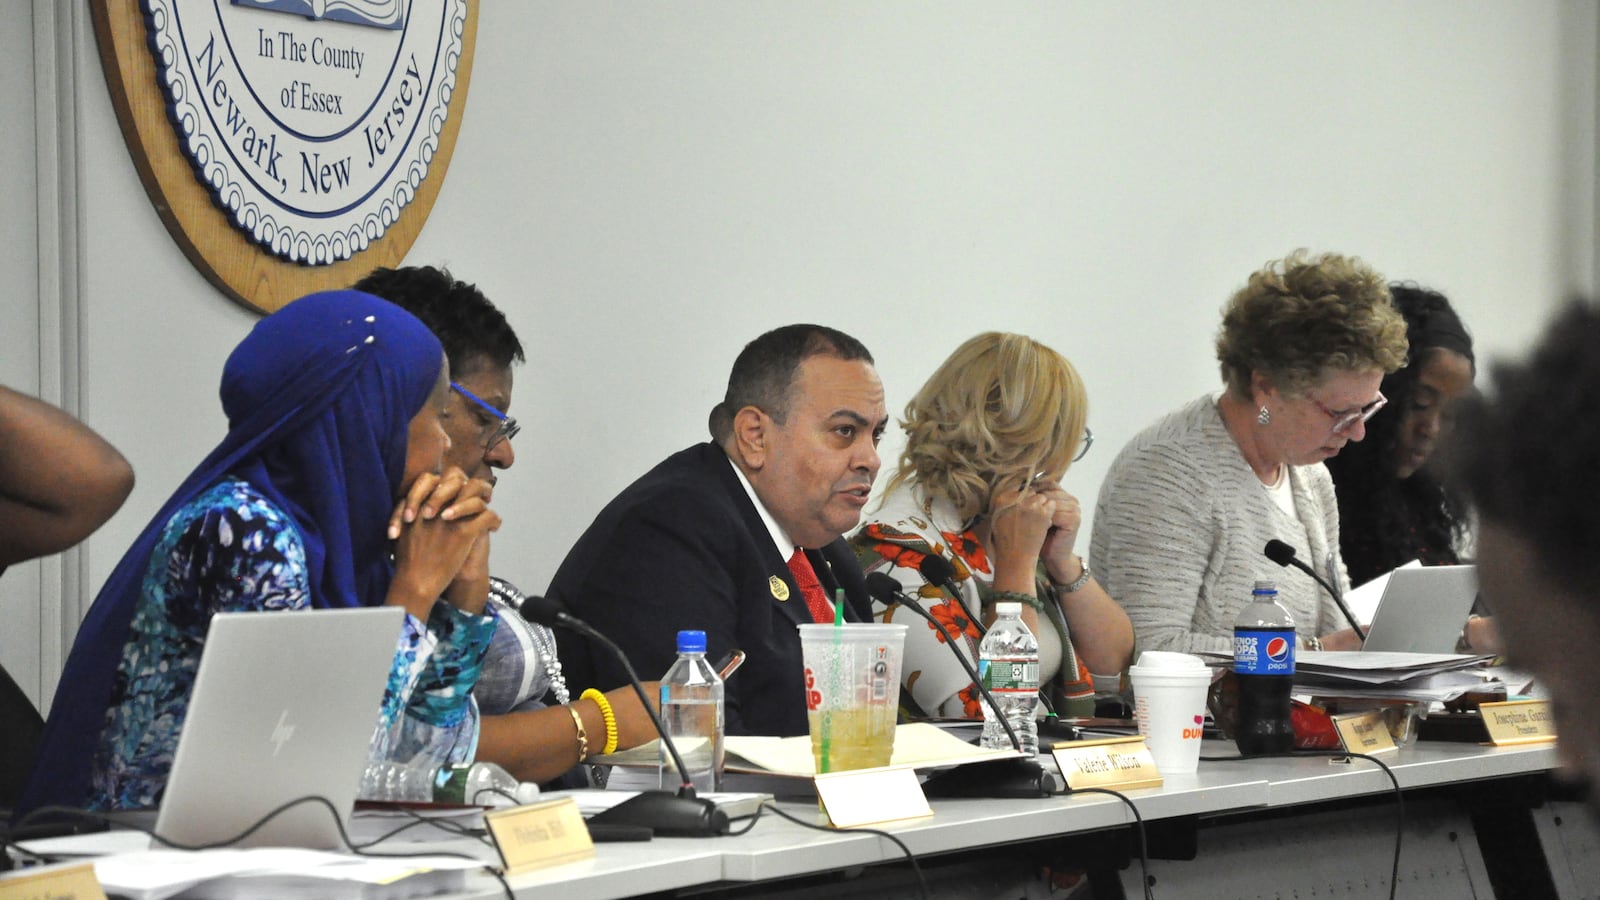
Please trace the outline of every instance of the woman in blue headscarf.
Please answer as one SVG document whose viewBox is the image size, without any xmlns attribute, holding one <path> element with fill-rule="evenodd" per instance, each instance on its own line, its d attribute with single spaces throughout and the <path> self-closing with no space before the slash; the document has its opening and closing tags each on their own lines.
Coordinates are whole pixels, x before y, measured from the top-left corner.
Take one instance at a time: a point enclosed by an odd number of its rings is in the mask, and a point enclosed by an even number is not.
<svg viewBox="0 0 1600 900">
<path fill-rule="evenodd" d="M 64 671 L 21 811 L 53 802 L 101 809 L 157 806 L 165 785 L 211 617 L 215 612 L 400 605 L 408 610 L 373 740 L 373 757 L 456 762 L 471 758 L 478 722 L 469 694 L 496 622 L 487 600 L 487 534 L 499 525 L 481 482 L 469 482 L 459 470 L 441 471 L 449 440 L 442 427 L 449 375 L 439 342 L 417 318 L 384 301 L 353 290 L 308 295 L 260 321 L 227 359 L 220 393 L 229 433 L 163 506 L 116 567 L 82 624 Z M 448 588 L 453 604 L 433 604 Z M 413 691 L 425 673 L 431 690 Z"/>
</svg>

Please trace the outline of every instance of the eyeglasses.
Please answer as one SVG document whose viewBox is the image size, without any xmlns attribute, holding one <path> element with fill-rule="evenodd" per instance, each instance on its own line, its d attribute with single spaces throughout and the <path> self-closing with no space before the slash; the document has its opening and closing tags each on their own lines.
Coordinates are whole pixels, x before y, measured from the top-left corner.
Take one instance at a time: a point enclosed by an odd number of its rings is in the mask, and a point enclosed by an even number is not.
<svg viewBox="0 0 1600 900">
<path fill-rule="evenodd" d="M 1084 430 L 1083 438 L 1078 451 L 1072 459 L 1072 462 L 1078 462 L 1086 456 L 1093 444 L 1094 440 L 1094 436 L 1092 430 L 1086 426 Z"/>
<path fill-rule="evenodd" d="M 1332 432 L 1337 433 L 1346 431 L 1359 422 L 1367 421 L 1387 404 L 1387 399 L 1380 391 L 1375 400 L 1357 409 L 1343 412 L 1336 412 L 1328 408 L 1320 402 L 1310 398 L 1312 403 L 1322 412 L 1329 416 L 1333 421 Z"/>
<path fill-rule="evenodd" d="M 520 431 L 520 426 L 515 419 L 492 406 L 452 380 L 451 385 L 452 389 L 491 415 L 498 424 L 491 429 L 486 425 L 484 429 L 483 447 L 486 452 L 494 448 L 500 441 L 513 439 Z"/>
</svg>

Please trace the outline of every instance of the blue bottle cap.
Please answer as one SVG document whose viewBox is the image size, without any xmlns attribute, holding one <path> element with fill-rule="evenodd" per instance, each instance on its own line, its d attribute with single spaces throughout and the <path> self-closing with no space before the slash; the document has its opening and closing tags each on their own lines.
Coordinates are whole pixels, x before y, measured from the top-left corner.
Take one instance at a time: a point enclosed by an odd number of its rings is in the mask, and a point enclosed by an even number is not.
<svg viewBox="0 0 1600 900">
<path fill-rule="evenodd" d="M 705 653 L 707 644 L 705 632 L 701 630 L 682 630 L 677 633 L 677 653 Z"/>
</svg>

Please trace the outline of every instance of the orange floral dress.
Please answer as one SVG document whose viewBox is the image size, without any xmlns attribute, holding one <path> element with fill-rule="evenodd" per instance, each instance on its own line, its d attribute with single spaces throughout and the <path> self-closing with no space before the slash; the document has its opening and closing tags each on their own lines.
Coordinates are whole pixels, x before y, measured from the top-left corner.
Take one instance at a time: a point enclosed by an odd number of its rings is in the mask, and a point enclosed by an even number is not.
<svg viewBox="0 0 1600 900">
<path fill-rule="evenodd" d="M 965 527 L 952 505 L 940 498 L 926 504 L 914 486 L 905 486 L 886 496 L 873 514 L 851 539 L 864 572 L 883 571 L 895 577 L 908 597 L 919 602 L 941 626 L 937 628 L 915 615 L 903 614 L 899 621 L 908 625 L 903 666 L 902 705 L 913 715 L 982 718 L 978 691 L 946 645 L 952 644 L 976 666 L 980 631 L 973 618 L 982 617 L 992 591 L 993 571 L 986 553 L 970 527 Z M 1095 694 L 1091 675 L 1078 659 L 1058 604 L 1048 601 L 1040 615 L 1051 622 L 1050 634 L 1041 635 L 1041 681 L 1050 685 L 1059 716 L 1092 715 Z M 959 598 L 923 579 L 919 567 L 928 555 L 940 555 L 952 564 Z M 881 621 L 895 621 L 897 610 L 875 603 L 875 613 Z M 1039 597 L 1052 596 L 1041 569 Z"/>
</svg>

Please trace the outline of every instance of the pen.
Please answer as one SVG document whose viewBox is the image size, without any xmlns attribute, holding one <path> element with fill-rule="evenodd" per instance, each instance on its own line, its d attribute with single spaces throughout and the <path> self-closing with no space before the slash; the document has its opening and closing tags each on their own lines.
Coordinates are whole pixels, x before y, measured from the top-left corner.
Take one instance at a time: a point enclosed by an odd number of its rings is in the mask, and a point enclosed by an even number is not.
<svg viewBox="0 0 1600 900">
<path fill-rule="evenodd" d="M 725 681 L 741 666 L 745 658 L 745 651 L 734 649 L 721 662 L 719 669 L 719 677 Z"/>
</svg>

